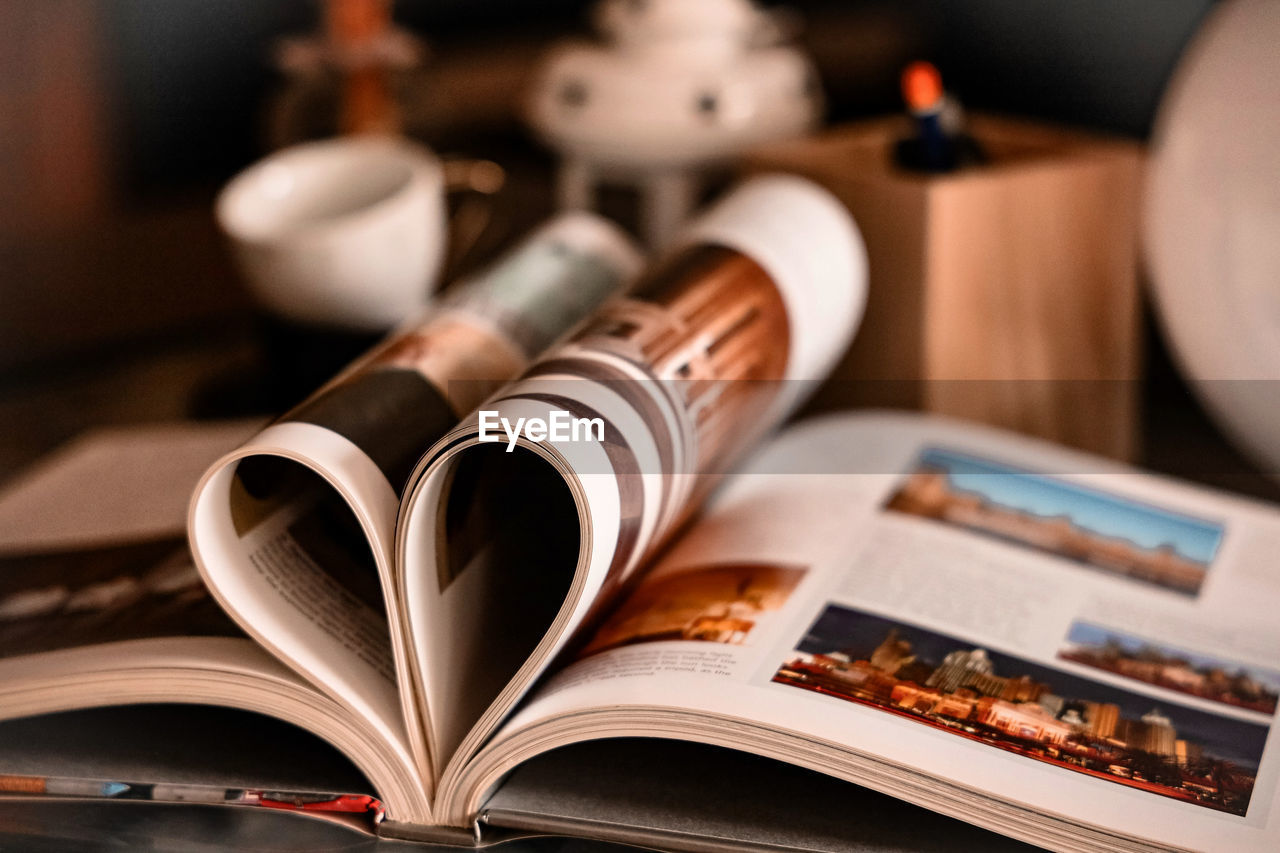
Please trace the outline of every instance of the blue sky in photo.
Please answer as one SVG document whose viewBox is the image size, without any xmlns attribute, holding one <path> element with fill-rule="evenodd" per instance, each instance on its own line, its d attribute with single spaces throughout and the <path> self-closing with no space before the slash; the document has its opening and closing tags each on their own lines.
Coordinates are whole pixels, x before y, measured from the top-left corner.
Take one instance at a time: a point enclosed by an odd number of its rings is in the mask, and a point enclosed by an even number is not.
<svg viewBox="0 0 1280 853">
<path fill-rule="evenodd" d="M 1136 653 L 1145 646 L 1156 648 L 1167 656 L 1187 659 L 1192 666 L 1202 668 L 1220 668 L 1229 673 L 1243 669 L 1252 677 L 1274 691 L 1280 692 L 1280 672 L 1188 651 L 1183 649 L 1082 622 L 1077 622 L 1072 625 L 1067 638 L 1068 643 L 1092 647 L 1102 647 L 1109 637 L 1116 639 L 1124 650 Z"/>
<path fill-rule="evenodd" d="M 1183 556 L 1207 564 L 1213 559 L 1222 537 L 1222 525 L 1181 515 L 1021 469 L 931 447 L 922 454 L 919 464 L 945 469 L 954 488 L 979 494 L 992 503 L 1046 517 L 1067 515 L 1078 526 L 1108 537 L 1122 537 L 1150 550 L 1169 543 Z"/>
</svg>

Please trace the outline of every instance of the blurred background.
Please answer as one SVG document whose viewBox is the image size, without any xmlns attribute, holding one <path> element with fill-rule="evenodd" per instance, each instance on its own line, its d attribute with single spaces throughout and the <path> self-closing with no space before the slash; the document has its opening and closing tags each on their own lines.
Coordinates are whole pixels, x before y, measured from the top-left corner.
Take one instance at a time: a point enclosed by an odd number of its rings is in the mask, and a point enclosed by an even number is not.
<svg viewBox="0 0 1280 853">
<path fill-rule="evenodd" d="M 261 325 L 212 217 L 212 201 L 225 180 L 298 132 L 285 116 L 301 96 L 276 59 L 282 38 L 314 32 L 321 20 L 321 4 L 302 0 L 5 0 L 0 5 L 0 365 L 0 477 L 88 425 L 250 411 L 275 404 L 266 396 L 230 400 L 218 390 L 228 375 L 254 370 L 263 356 Z M 1172 69 L 1211 6 L 1211 0 L 898 0 L 790 0 L 804 24 L 798 38 L 818 65 L 831 122 L 902 110 L 897 77 L 906 61 L 929 57 L 968 108 L 1028 116 L 1145 141 Z M 489 157 L 502 163 L 511 178 L 500 202 L 513 230 L 542 218 L 552 207 L 553 155 L 530 137 L 519 114 L 531 67 L 551 41 L 589 30 L 588 3 L 578 0 L 398 0 L 395 21 L 425 46 L 406 107 L 406 130 L 439 152 Z M 1152 326 L 1147 332 L 1147 425 L 1138 462 L 1180 474 L 1189 440 L 1210 454 L 1199 473 L 1231 478 L 1249 470 L 1190 402 Z"/>
</svg>

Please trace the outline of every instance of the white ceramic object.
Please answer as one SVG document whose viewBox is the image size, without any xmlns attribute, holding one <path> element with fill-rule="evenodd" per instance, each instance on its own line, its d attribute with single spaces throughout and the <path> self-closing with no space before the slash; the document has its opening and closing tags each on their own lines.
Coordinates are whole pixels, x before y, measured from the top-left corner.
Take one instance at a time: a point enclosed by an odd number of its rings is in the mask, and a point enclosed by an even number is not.
<svg viewBox="0 0 1280 853">
<path fill-rule="evenodd" d="M 373 331 L 393 327 L 424 305 L 437 282 L 447 243 L 444 168 L 430 150 L 400 138 L 357 136 L 298 145 L 273 154 L 235 177 L 220 194 L 215 208 L 219 224 L 230 237 L 238 261 L 256 297 L 271 311 L 295 321 Z"/>
<path fill-rule="evenodd" d="M 1225 430 L 1274 474 L 1280 471 L 1280 4 L 1272 0 L 1230 0 L 1216 7 L 1184 55 L 1160 108 L 1150 162 L 1144 214 L 1144 241 L 1159 316 L 1183 371 Z"/>
<path fill-rule="evenodd" d="M 605 0 L 597 6 L 596 22 L 604 43 L 560 44 L 548 55 L 531 95 L 527 116 L 535 130 L 564 156 L 559 184 L 562 207 L 591 209 L 596 187 L 603 182 L 633 184 L 641 190 L 644 231 L 653 248 L 664 248 L 696 204 L 699 170 L 719 164 L 754 144 L 798 135 L 812 128 L 822 113 L 822 97 L 815 68 L 802 51 L 781 43 L 773 19 L 748 0 Z"/>
</svg>

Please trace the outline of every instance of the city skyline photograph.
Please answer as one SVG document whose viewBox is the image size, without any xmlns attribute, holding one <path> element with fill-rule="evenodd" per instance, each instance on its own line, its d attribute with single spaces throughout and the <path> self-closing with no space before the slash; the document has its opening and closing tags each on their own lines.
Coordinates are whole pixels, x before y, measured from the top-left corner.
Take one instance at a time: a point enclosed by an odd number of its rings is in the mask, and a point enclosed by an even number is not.
<svg viewBox="0 0 1280 853">
<path fill-rule="evenodd" d="M 772 679 L 778 683 L 877 708 L 1063 768 L 1214 809 L 1244 815 L 1269 731 L 1270 726 L 1200 710 L 1081 676 L 922 627 L 837 604 L 830 604 L 796 645 L 794 655 L 782 663 Z"/>
<path fill-rule="evenodd" d="M 1176 691 L 1270 715 L 1275 713 L 1280 692 L 1280 672 L 1152 641 L 1116 630 L 1097 626 L 1083 621 L 1077 621 L 1072 624 L 1058 658 Z"/>
<path fill-rule="evenodd" d="M 1164 509 L 1043 474 L 941 448 L 926 448 L 886 503 L 885 509 L 949 524 L 1091 566 L 1110 573 L 1196 595 L 1224 537 L 1222 524 Z"/>
</svg>

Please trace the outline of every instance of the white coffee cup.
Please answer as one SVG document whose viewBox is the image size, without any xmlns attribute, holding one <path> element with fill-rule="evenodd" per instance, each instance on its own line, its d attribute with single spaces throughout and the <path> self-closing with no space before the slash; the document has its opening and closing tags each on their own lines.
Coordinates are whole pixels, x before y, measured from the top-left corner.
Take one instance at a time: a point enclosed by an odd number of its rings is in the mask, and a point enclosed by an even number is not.
<svg viewBox="0 0 1280 853">
<path fill-rule="evenodd" d="M 216 219 L 232 241 L 235 255 L 256 296 L 266 308 L 283 317 L 300 322 L 373 331 L 390 328 L 424 305 L 437 283 L 448 244 L 444 168 L 439 158 L 423 146 L 398 137 L 354 136 L 297 145 L 268 156 L 235 177 L 222 191 L 216 203 Z"/>
</svg>

